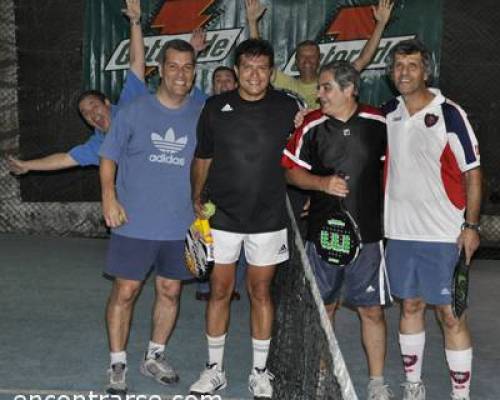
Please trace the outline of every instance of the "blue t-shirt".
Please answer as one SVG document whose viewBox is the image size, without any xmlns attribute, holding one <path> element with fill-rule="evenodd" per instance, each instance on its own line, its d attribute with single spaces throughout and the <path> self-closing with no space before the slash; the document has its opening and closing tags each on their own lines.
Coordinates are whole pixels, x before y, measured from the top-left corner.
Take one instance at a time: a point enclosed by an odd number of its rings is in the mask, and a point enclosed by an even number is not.
<svg viewBox="0 0 500 400">
<path fill-rule="evenodd" d="M 118 200 L 125 209 L 129 222 L 116 229 L 112 233 L 134 238 L 152 240 L 182 240 L 194 216 L 191 205 L 189 172 L 196 142 L 196 126 L 203 103 L 189 96 L 185 104 L 178 109 L 168 109 L 159 102 L 155 95 L 145 95 L 119 110 L 100 150 L 100 156 L 115 161 L 118 165 L 116 184 Z"/>
<path fill-rule="evenodd" d="M 99 150 L 104 140 L 105 133 L 95 128 L 94 132 L 86 142 L 80 145 L 73 147 L 68 153 L 80 166 L 99 165 Z M 121 92 L 119 100 L 116 106 L 112 104 L 111 113 L 111 119 L 113 120 L 119 108 L 129 103 L 139 96 L 149 93 L 145 84 L 145 83 L 138 78 L 130 69 L 126 78 L 125 84 Z"/>
</svg>

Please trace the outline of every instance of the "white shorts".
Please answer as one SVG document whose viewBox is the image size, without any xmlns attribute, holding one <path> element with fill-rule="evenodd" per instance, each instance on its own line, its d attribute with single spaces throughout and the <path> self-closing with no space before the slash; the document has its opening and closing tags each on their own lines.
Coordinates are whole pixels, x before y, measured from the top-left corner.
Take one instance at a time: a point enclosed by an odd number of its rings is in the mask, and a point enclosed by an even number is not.
<svg viewBox="0 0 500 400">
<path fill-rule="evenodd" d="M 243 234 L 213 229 L 211 231 L 214 242 L 214 255 L 215 263 L 220 264 L 230 264 L 234 263 L 239 259 L 242 243 L 244 246 L 245 256 L 248 263 L 255 266 L 268 266 L 275 265 L 288 260 L 289 256 L 287 237 L 287 229 L 277 231 L 253 234 Z"/>
</svg>

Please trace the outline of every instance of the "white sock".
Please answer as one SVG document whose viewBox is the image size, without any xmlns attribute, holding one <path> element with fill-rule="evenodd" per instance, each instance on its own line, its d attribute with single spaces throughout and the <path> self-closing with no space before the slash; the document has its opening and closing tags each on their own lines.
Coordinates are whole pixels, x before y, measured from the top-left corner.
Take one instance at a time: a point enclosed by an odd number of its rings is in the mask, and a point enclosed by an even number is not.
<svg viewBox="0 0 500 400">
<path fill-rule="evenodd" d="M 423 354 L 425 345 L 425 331 L 415 334 L 399 334 L 400 347 L 407 381 L 414 383 L 421 381 L 421 374 L 423 358 Z"/>
<path fill-rule="evenodd" d="M 114 364 L 121 363 L 126 365 L 127 363 L 127 355 L 126 351 L 122 351 L 118 352 L 110 352 L 110 366 L 112 366 Z"/>
<path fill-rule="evenodd" d="M 216 337 L 212 337 L 207 334 L 208 350 L 208 361 L 209 365 L 216 364 L 219 370 L 223 370 L 223 364 L 224 348 L 225 344 L 226 334 Z"/>
<path fill-rule="evenodd" d="M 256 339 L 252 337 L 253 355 L 253 368 L 264 369 L 266 368 L 266 364 L 269 351 L 270 343 L 271 339 L 261 340 Z"/>
<path fill-rule="evenodd" d="M 157 355 L 163 353 L 165 349 L 165 345 L 164 344 L 160 344 L 150 341 L 149 342 L 148 347 L 146 355 L 146 359 L 155 359 Z"/>
<path fill-rule="evenodd" d="M 378 385 L 384 385 L 384 377 L 382 376 L 370 376 L 369 381 L 370 382 L 376 383 Z"/>
<path fill-rule="evenodd" d="M 472 348 L 462 350 L 451 350 L 445 349 L 446 357 L 449 366 L 452 388 L 454 394 L 460 397 L 468 398 L 470 387 L 472 359 Z"/>
</svg>

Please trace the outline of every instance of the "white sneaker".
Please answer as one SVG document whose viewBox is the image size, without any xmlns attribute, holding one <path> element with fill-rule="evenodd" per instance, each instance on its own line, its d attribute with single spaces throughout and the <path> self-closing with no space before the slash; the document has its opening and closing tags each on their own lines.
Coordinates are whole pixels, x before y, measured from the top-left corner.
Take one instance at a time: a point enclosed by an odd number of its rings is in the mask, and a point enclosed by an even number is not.
<svg viewBox="0 0 500 400">
<path fill-rule="evenodd" d="M 269 372 L 266 368 L 262 369 L 254 368 L 249 376 L 249 390 L 253 395 L 255 400 L 261 400 L 272 399 L 273 389 L 271 382 L 274 378 L 274 375 Z"/>
<path fill-rule="evenodd" d="M 215 391 L 223 389 L 227 386 L 227 379 L 226 381 L 225 371 L 217 369 L 217 363 L 211 364 L 207 363 L 205 368 L 200 375 L 199 379 L 191 385 L 190 390 L 190 394 L 207 395 L 213 395 Z"/>
<path fill-rule="evenodd" d="M 157 353 L 154 358 L 145 358 L 140 366 L 140 372 L 144 375 L 152 378 L 160 384 L 167 385 L 175 383 L 179 381 L 179 377 L 174 369 L 167 361 L 164 353 Z"/>
<path fill-rule="evenodd" d="M 368 385 L 367 394 L 367 400 L 389 400 L 394 397 L 392 392 L 387 385 L 376 381 L 370 381 Z"/>
<path fill-rule="evenodd" d="M 110 369 L 107 371 L 109 382 L 106 388 L 106 393 L 110 395 L 124 396 L 127 392 L 126 378 L 127 368 L 126 364 L 122 363 L 117 363 L 112 365 Z"/>
<path fill-rule="evenodd" d="M 425 400 L 426 396 L 425 387 L 422 381 L 414 383 L 412 382 L 406 382 L 402 384 L 402 385 L 404 389 L 403 400 Z"/>
</svg>

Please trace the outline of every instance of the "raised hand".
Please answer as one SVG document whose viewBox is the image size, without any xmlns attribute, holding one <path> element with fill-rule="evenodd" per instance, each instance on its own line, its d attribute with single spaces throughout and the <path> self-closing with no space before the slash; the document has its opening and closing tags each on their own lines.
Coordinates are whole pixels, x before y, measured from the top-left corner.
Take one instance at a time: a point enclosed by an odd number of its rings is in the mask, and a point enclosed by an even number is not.
<svg viewBox="0 0 500 400">
<path fill-rule="evenodd" d="M 200 28 L 196 28 L 198 29 L 193 30 L 190 40 L 190 43 L 193 47 L 196 53 L 197 54 L 198 54 L 204 50 L 207 46 L 206 39 L 206 31 Z"/>
<path fill-rule="evenodd" d="M 129 19 L 131 23 L 139 23 L 141 18 L 141 15 L 140 0 L 126 0 L 127 9 L 122 9 L 122 11 Z"/>
<path fill-rule="evenodd" d="M 376 6 L 372 6 L 373 15 L 377 23 L 381 23 L 385 26 L 388 22 L 391 16 L 391 13 L 394 6 L 394 0 L 379 0 L 378 5 Z"/>
<path fill-rule="evenodd" d="M 246 15 L 248 20 L 250 23 L 255 22 L 255 23 L 262 17 L 265 12 L 267 8 L 259 1 L 261 0 L 245 0 Z"/>
</svg>

